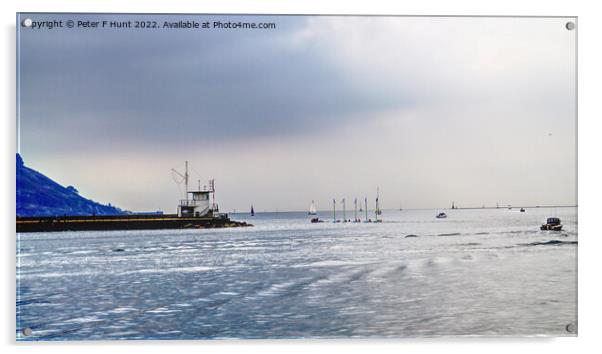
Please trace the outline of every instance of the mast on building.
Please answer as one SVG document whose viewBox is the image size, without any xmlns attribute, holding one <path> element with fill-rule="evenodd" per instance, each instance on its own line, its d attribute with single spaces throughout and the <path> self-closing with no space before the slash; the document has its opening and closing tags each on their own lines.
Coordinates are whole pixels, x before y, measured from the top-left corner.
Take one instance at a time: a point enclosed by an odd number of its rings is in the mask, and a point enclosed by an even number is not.
<svg viewBox="0 0 602 354">
<path fill-rule="evenodd" d="M 188 161 L 185 161 L 185 170 L 183 174 L 172 168 L 172 172 L 182 178 L 185 184 L 185 199 L 181 199 L 178 206 L 178 217 L 211 217 L 218 212 L 218 208 L 215 202 L 215 194 L 214 181 L 213 179 L 209 180 L 209 187 L 205 186 L 201 189 L 200 180 L 198 182 L 198 189 L 190 191 L 189 188 L 189 180 Z M 213 202 L 210 204 L 210 196 L 213 196 Z"/>
</svg>

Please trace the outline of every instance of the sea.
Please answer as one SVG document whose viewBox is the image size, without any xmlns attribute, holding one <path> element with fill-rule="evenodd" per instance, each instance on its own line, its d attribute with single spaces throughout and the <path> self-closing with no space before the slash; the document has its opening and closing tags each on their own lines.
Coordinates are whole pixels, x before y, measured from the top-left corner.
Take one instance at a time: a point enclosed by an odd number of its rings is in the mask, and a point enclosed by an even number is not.
<svg viewBox="0 0 602 354">
<path fill-rule="evenodd" d="M 334 222 L 332 212 L 318 212 L 324 223 L 312 223 L 306 212 L 231 214 L 232 219 L 252 223 L 254 227 L 229 229 L 23 233 L 17 235 L 17 256 L 16 337 L 18 341 L 59 340 L 175 339 L 364 338 L 402 338 L 448 336 L 575 336 L 577 332 L 577 208 L 529 208 L 524 213 L 515 208 L 446 210 L 447 219 L 434 218 L 440 210 L 383 210 L 381 223 Z M 562 218 L 563 231 L 540 231 L 539 226 L 550 216 Z M 346 218 L 353 219 L 353 212 L 347 211 Z"/>
</svg>

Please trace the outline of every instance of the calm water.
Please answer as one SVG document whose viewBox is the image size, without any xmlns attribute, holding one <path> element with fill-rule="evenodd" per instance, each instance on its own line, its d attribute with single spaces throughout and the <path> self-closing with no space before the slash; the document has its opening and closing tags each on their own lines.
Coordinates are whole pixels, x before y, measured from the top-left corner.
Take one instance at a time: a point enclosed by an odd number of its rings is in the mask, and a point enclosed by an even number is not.
<svg viewBox="0 0 602 354">
<path fill-rule="evenodd" d="M 310 224 L 305 213 L 238 214 L 231 217 L 256 224 L 254 228 L 210 230 L 78 232 L 18 234 L 17 253 L 17 339 L 24 340 L 259 338 L 321 337 L 404 337 L 450 335 L 576 335 L 568 325 L 576 326 L 576 240 L 576 208 L 540 209 L 516 210 L 448 210 L 448 219 L 435 219 L 436 210 L 383 211 L 383 224 Z M 562 232 L 539 232 L 539 226 L 547 216 L 559 216 L 565 226 Z M 33 329 L 33 336 L 23 337 L 19 330 L 25 327 Z M 330 222 L 329 213 L 320 216 Z"/>
</svg>

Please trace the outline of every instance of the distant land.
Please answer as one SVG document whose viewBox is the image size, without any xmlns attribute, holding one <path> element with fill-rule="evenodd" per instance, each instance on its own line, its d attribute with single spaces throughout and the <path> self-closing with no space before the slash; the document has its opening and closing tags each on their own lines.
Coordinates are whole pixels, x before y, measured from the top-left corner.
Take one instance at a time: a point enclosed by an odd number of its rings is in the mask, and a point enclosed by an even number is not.
<svg viewBox="0 0 602 354">
<path fill-rule="evenodd" d="M 112 205 L 104 205 L 85 198 L 81 196 L 76 188 L 72 186 L 64 187 L 34 169 L 25 166 L 21 156 L 17 153 L 16 158 L 16 216 L 20 217 L 27 216 L 60 216 L 67 215 L 74 216 L 97 215 L 120 215 L 126 213 L 122 210 Z"/>
</svg>

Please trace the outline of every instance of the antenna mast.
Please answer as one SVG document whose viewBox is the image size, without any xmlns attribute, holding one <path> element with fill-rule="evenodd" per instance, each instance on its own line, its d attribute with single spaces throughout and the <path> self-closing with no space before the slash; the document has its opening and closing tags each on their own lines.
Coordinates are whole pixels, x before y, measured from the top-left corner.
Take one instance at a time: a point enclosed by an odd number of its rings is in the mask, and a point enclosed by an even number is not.
<svg viewBox="0 0 602 354">
<path fill-rule="evenodd" d="M 188 167 L 188 161 L 185 161 L 185 172 L 184 177 L 185 181 L 186 195 L 186 199 L 188 199 L 188 182 L 189 178 Z"/>
<path fill-rule="evenodd" d="M 185 170 L 184 174 L 182 174 L 173 168 L 172 167 L 171 171 L 179 176 L 184 179 L 185 185 L 185 199 L 188 200 L 188 195 L 189 185 L 188 187 L 189 180 L 188 165 L 188 161 L 185 161 Z M 176 183 L 178 183 L 179 184 L 180 183 L 176 181 Z"/>
</svg>

